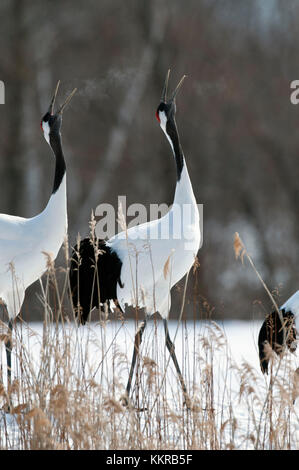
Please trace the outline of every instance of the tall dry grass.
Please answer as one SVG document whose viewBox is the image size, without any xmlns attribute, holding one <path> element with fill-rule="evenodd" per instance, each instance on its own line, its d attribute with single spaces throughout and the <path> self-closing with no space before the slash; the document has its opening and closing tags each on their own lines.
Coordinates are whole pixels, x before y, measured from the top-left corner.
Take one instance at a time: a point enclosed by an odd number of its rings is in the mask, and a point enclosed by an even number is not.
<svg viewBox="0 0 299 470">
<path fill-rule="evenodd" d="M 280 361 L 274 356 L 267 379 L 247 361 L 235 362 L 224 330 L 212 321 L 199 321 L 208 316 L 210 307 L 206 302 L 194 303 L 194 322 L 181 321 L 177 330 L 176 349 L 192 404 L 191 409 L 186 408 L 181 388 L 163 341 L 161 322 L 155 316 L 145 333 L 138 360 L 130 407 L 123 407 L 121 400 L 127 380 L 134 339 L 134 330 L 122 316 L 111 317 L 107 311 L 98 312 L 96 320 L 83 327 L 77 328 L 72 308 L 68 303 L 68 268 L 56 269 L 49 258 L 49 270 L 41 285 L 40 299 L 43 324 L 37 329 L 21 320 L 16 323 L 13 335 L 13 381 L 11 387 L 7 387 L 3 350 L 0 383 L 0 449 L 7 449 L 238 449 L 298 449 L 298 405 L 293 401 L 298 394 L 298 378 L 291 355 L 285 351 Z M 5 339 L 5 326 L 2 325 L 2 344 Z M 66 245 L 66 267 L 69 264 Z M 9 402 L 10 413 L 4 412 Z M 182 299 L 182 319 L 184 299 Z"/>
</svg>

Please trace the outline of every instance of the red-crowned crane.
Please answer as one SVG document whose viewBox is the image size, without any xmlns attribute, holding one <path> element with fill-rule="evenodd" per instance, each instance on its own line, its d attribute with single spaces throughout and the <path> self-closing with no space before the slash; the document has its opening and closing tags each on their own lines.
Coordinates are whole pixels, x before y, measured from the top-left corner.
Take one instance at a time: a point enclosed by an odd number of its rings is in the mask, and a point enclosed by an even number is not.
<svg viewBox="0 0 299 470">
<path fill-rule="evenodd" d="M 126 305 L 136 306 L 145 309 L 145 318 L 136 332 L 132 359 L 124 403 L 129 397 L 136 359 L 148 317 L 158 311 L 163 319 L 167 346 L 179 377 L 186 404 L 190 403 L 182 374 L 176 356 L 174 346 L 169 336 L 168 319 L 171 302 L 170 290 L 187 273 L 194 263 L 200 244 L 201 238 L 198 209 L 180 141 L 175 118 L 177 93 L 183 82 L 185 75 L 180 81 L 169 99 L 167 97 L 169 70 L 165 82 L 160 103 L 156 112 L 156 117 L 170 144 L 176 167 L 177 179 L 173 205 L 167 214 L 159 219 L 130 228 L 118 234 L 107 241 L 97 239 L 95 245 L 92 239 L 86 237 L 76 246 L 73 252 L 70 270 L 70 282 L 73 304 L 81 323 L 85 324 L 91 309 L 111 300 L 124 312 Z"/>
<path fill-rule="evenodd" d="M 8 384 L 11 384 L 11 355 L 12 345 L 11 338 L 14 318 L 19 314 L 25 295 L 26 288 L 41 277 L 47 269 L 47 261 L 45 253 L 49 254 L 54 261 L 67 233 L 67 207 L 66 184 L 66 167 L 62 147 L 60 130 L 62 121 L 62 115 L 65 107 L 69 102 L 76 90 L 71 93 L 55 114 L 54 107 L 59 85 L 59 81 L 47 112 L 41 120 L 41 127 L 44 137 L 55 155 L 55 173 L 52 193 L 47 205 L 43 211 L 34 217 L 28 218 L 0 214 L 0 298 L 7 312 L 9 333 L 6 343 L 7 371 Z"/>
<path fill-rule="evenodd" d="M 285 343 L 291 352 L 295 352 L 297 347 L 296 340 L 296 329 L 299 333 L 299 291 L 297 291 L 279 308 L 284 324 L 283 326 L 281 322 L 280 316 L 276 310 L 268 315 L 263 323 L 259 333 L 258 340 L 260 366 L 263 373 L 268 373 L 269 355 L 268 347 L 270 346 L 275 353 L 279 356 L 283 351 Z"/>
</svg>

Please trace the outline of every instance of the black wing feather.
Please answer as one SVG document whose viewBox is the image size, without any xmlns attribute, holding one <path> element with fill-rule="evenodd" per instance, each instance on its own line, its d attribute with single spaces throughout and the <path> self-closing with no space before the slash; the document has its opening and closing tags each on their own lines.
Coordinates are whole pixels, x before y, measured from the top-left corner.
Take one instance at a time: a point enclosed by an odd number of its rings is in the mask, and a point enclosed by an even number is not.
<svg viewBox="0 0 299 470">
<path fill-rule="evenodd" d="M 269 356 L 266 345 L 268 344 L 277 355 L 280 355 L 283 349 L 283 341 L 284 333 L 280 318 L 276 310 L 268 315 L 263 323 L 259 333 L 258 342 L 260 363 L 261 369 L 263 373 L 268 373 Z M 281 311 L 284 320 L 287 333 L 287 338 L 286 343 L 288 348 L 293 352 L 296 350 L 295 339 L 296 341 L 296 330 L 294 324 L 294 316 L 292 312 L 286 312 L 283 308 Z"/>
<path fill-rule="evenodd" d="M 121 273 L 122 263 L 116 253 L 107 246 L 104 240 L 97 238 L 94 242 L 89 238 L 84 238 L 79 244 L 74 247 L 71 260 L 69 276 L 72 300 L 76 315 L 82 324 L 86 322 L 90 312 L 95 307 L 100 309 L 100 304 L 109 303 L 112 299 L 117 305 L 117 284 L 122 285 L 120 277 Z M 99 253 L 96 262 L 96 253 Z"/>
</svg>

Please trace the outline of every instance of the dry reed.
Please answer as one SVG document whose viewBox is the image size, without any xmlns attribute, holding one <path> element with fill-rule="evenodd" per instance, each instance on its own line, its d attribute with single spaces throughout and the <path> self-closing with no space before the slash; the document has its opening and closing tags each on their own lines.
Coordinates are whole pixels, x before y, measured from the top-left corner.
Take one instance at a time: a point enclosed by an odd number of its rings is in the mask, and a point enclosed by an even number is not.
<svg viewBox="0 0 299 470">
<path fill-rule="evenodd" d="M 285 352 L 283 360 L 272 359 L 268 381 L 249 362 L 235 363 L 224 329 L 212 321 L 199 321 L 210 316 L 210 307 L 206 301 L 196 303 L 194 307 L 194 321 L 183 321 L 186 290 L 183 291 L 182 308 L 178 315 L 182 320 L 176 331 L 176 347 L 191 402 L 190 410 L 185 405 L 180 383 L 171 364 L 163 339 L 161 322 L 155 317 L 149 329 L 145 333 L 138 360 L 131 402 L 132 406 L 124 407 L 120 399 L 124 392 L 134 340 L 134 328 L 121 317 L 110 318 L 106 311 L 98 312 L 97 319 L 78 329 L 72 308 L 68 302 L 68 248 L 66 244 L 66 268 L 57 270 L 50 258 L 48 274 L 43 278 L 40 297 L 43 325 L 36 328 L 22 320 L 16 323 L 13 335 L 13 382 L 9 390 L 6 385 L 5 364 L 3 347 L 0 382 L 0 449 L 128 449 L 295 449 L 298 445 L 298 406 L 294 401 L 298 394 L 298 370 L 294 371 L 292 357 Z M 247 250 L 235 244 L 238 253 L 244 257 Z M 0 340 L 5 341 L 5 327 L 2 325 Z M 6 403 L 12 403 L 10 413 L 5 412 Z M 171 269 L 169 261 L 164 271 Z"/>
</svg>

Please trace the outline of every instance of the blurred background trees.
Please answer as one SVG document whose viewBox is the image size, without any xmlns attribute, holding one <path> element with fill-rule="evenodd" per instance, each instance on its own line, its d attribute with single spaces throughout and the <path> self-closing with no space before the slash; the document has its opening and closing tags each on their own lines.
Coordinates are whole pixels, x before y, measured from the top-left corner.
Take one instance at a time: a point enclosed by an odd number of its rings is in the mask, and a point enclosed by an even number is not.
<svg viewBox="0 0 299 470">
<path fill-rule="evenodd" d="M 1 174 L 0 212 L 30 217 L 43 209 L 50 195 L 54 163 L 40 130 L 39 121 L 44 113 L 57 80 L 61 79 L 62 91 L 66 93 L 76 86 L 79 91 L 64 116 L 63 138 L 68 171 L 68 196 L 70 243 L 75 244 L 77 232 L 87 236 L 91 209 L 105 201 L 117 206 L 117 195 L 127 195 L 127 204 L 172 203 L 175 184 L 175 170 L 169 146 L 154 118 L 167 68 L 171 68 L 171 86 L 175 85 L 184 73 L 188 77 L 178 98 L 177 122 L 197 201 L 204 204 L 204 242 L 199 254 L 200 269 L 189 281 L 190 300 L 196 286 L 196 299 L 211 304 L 213 318 L 257 318 L 264 312 L 255 306 L 255 300 L 267 303 L 266 297 L 252 270 L 234 259 L 233 232 L 238 231 L 270 289 L 279 288 L 283 299 L 298 289 L 299 238 L 299 108 L 290 103 L 290 81 L 299 78 L 297 42 L 299 5 L 295 0 L 190 0 L 184 3 L 178 0 L 78 1 L 2 0 L 0 5 L 1 25 L 1 47 L 0 78 L 6 85 L 6 104 L 0 106 L 0 170 Z M 30 319 L 40 319 L 35 284 L 28 291 L 24 308 Z M 176 314 L 176 297 L 175 292 L 172 312 Z"/>
</svg>

